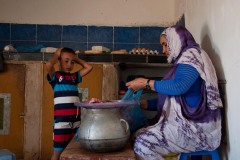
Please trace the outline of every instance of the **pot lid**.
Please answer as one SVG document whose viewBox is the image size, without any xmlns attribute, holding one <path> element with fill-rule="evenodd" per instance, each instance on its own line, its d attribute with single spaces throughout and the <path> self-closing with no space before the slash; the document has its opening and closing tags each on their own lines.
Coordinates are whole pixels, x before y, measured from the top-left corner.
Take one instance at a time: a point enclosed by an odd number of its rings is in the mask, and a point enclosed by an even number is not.
<svg viewBox="0 0 240 160">
<path fill-rule="evenodd" d="M 136 100 L 111 100 L 113 101 L 109 101 L 98 103 L 92 103 L 82 102 L 78 102 L 74 103 L 75 106 L 87 108 L 94 109 L 115 108 L 119 108 L 123 107 L 134 106 L 138 104 L 138 101 Z"/>
</svg>

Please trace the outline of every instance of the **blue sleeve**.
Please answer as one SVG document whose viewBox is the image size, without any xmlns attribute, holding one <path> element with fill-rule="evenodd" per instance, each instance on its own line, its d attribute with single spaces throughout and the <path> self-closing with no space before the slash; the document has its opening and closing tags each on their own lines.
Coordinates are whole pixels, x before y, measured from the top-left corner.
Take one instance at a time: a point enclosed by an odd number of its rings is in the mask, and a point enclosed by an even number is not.
<svg viewBox="0 0 240 160">
<path fill-rule="evenodd" d="M 181 95 L 187 92 L 189 89 L 194 83 L 198 78 L 200 75 L 196 69 L 190 65 L 186 64 L 178 64 L 174 78 L 170 80 L 167 80 L 155 81 L 154 86 L 155 91 L 162 94 L 169 95 Z"/>
</svg>

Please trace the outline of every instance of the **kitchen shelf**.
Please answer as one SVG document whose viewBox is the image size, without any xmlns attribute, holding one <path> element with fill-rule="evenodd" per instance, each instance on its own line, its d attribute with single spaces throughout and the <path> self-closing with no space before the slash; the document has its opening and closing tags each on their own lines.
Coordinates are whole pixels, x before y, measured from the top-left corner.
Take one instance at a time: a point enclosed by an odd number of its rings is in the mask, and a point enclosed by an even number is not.
<svg viewBox="0 0 240 160">
<path fill-rule="evenodd" d="M 122 54 L 80 54 L 79 57 L 80 58 L 85 60 L 89 62 L 111 62 L 128 63 L 163 63 L 167 63 L 167 57 L 164 55 L 140 55 Z"/>
<path fill-rule="evenodd" d="M 167 67 L 171 67 L 172 65 L 173 64 L 165 63 L 136 63 L 128 62 L 126 63 L 119 63 L 119 67 L 122 69 L 126 69 L 135 68 L 133 69 L 142 68 L 153 68 L 160 67 L 164 68 Z"/>
<path fill-rule="evenodd" d="M 162 54 L 158 55 L 141 55 L 121 54 L 78 54 L 78 57 L 88 62 L 109 62 L 128 63 L 140 63 L 159 64 L 167 64 L 167 58 L 166 56 Z M 40 52 L 34 53 L 24 52 L 20 53 L 16 52 L 1 52 L 2 55 L 3 53 L 4 60 L 8 60 L 27 61 L 46 61 L 50 59 L 53 55 L 55 53 L 44 53 Z"/>
</svg>

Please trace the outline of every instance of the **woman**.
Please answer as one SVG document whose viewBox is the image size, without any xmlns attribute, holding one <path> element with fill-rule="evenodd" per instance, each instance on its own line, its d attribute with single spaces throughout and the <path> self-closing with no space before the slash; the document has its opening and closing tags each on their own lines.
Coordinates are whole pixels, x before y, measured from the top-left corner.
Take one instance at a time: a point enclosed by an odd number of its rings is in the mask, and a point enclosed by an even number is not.
<svg viewBox="0 0 240 160">
<path fill-rule="evenodd" d="M 143 88 L 148 88 L 158 92 L 158 97 L 157 110 L 158 108 L 157 120 L 155 124 L 139 130 L 135 135 L 134 150 L 139 159 L 152 159 L 160 160 L 170 153 L 175 153 L 190 152 L 204 150 L 214 150 L 219 146 L 221 138 L 221 118 L 220 109 L 222 105 L 218 88 L 216 73 L 211 61 L 205 51 L 203 51 L 195 41 L 190 32 L 185 28 L 181 26 L 173 26 L 164 30 L 160 37 L 160 42 L 163 47 L 163 53 L 167 56 L 168 63 L 173 63 L 173 65 L 169 71 L 161 81 L 151 80 L 140 78 L 134 80 L 126 83 L 127 87 L 136 90 Z"/>
</svg>

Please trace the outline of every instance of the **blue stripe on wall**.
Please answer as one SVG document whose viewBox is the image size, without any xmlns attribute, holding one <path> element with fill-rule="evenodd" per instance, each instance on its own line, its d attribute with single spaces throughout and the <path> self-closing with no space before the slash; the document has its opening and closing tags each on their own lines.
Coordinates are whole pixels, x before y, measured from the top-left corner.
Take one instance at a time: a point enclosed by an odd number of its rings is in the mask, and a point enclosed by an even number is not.
<svg viewBox="0 0 240 160">
<path fill-rule="evenodd" d="M 0 23 L 0 49 L 3 49 L 4 46 L 11 43 L 15 46 L 27 45 L 30 46 L 38 45 L 42 45 L 46 47 L 69 47 L 75 50 L 79 50 L 83 51 L 91 49 L 92 46 L 97 45 L 101 45 L 107 47 L 112 50 L 126 49 L 128 51 L 132 50 L 131 49 L 140 47 L 143 48 L 148 48 L 152 50 L 162 51 L 162 47 L 159 43 L 159 36 L 165 27 L 158 26 L 160 27 L 152 26 L 154 27 L 144 26 L 135 27 L 107 26 L 93 26 L 71 25 L 57 25 L 35 24 L 22 24 Z M 181 25 L 185 25 L 184 16 L 176 23 Z"/>
</svg>

